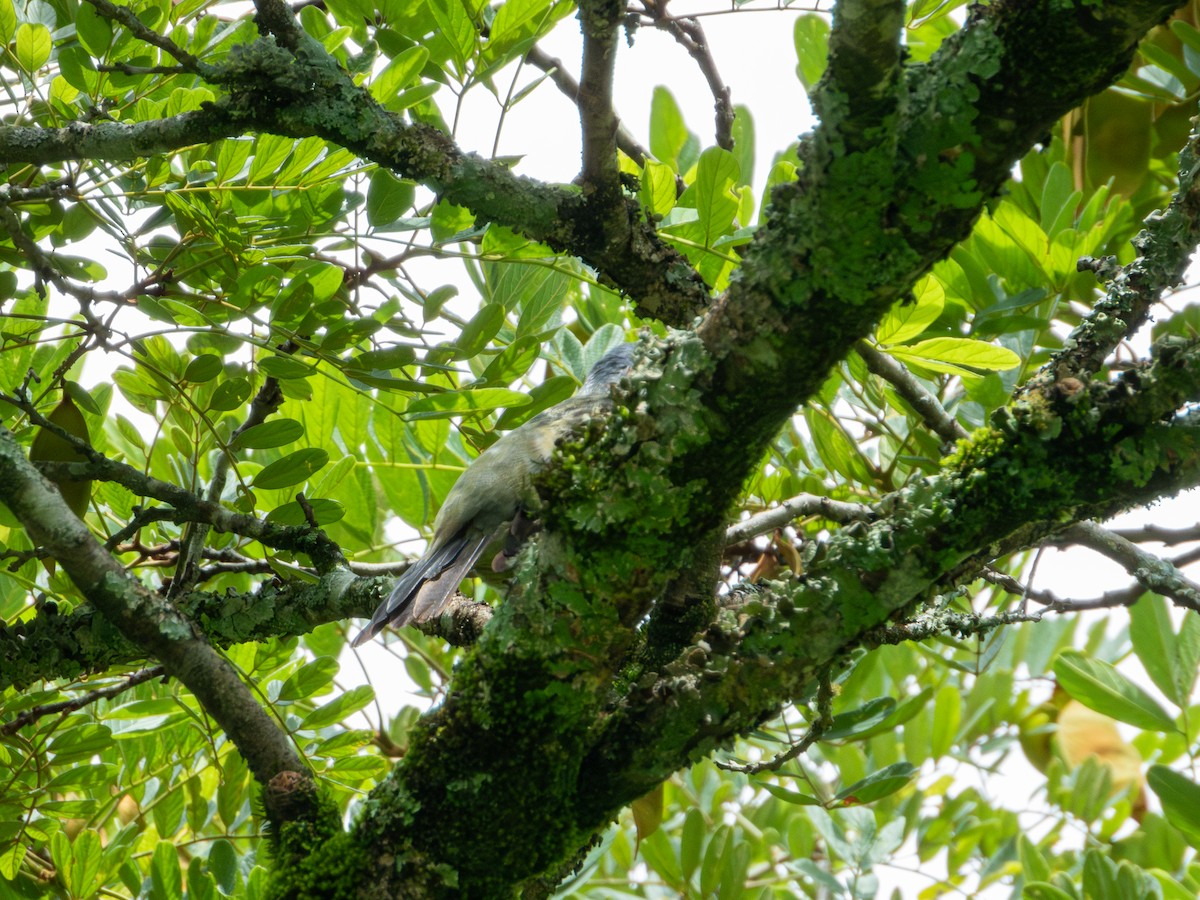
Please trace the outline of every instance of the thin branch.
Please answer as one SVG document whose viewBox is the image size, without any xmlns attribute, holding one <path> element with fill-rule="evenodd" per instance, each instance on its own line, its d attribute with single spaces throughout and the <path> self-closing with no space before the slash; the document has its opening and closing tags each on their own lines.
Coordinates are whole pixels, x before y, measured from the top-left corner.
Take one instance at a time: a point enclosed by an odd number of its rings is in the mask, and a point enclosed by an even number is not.
<svg viewBox="0 0 1200 900">
<path fill-rule="evenodd" d="M 870 506 L 840 501 L 816 495 L 802 494 L 783 501 L 780 505 L 756 514 L 736 523 L 728 528 L 725 535 L 725 545 L 732 545 L 785 526 L 800 517 L 817 516 L 842 524 L 857 521 L 869 521 L 876 515 Z"/>
<path fill-rule="evenodd" d="M 96 9 L 99 14 L 120 24 L 136 38 L 161 50 L 178 61 L 185 70 L 214 83 L 220 81 L 220 71 L 184 50 L 168 38 L 164 37 L 148 27 L 137 17 L 131 8 L 117 5 L 107 0 L 85 0 Z"/>
<path fill-rule="evenodd" d="M 1118 529 L 1109 529 L 1112 533 L 1132 542 L 1157 542 L 1169 546 L 1200 540 L 1200 523 L 1188 527 L 1175 529 L 1167 528 L 1152 523 L 1138 528 Z"/>
<path fill-rule="evenodd" d="M 1146 551 L 1124 538 L 1092 522 L 1083 521 L 1076 524 L 1063 533 L 1063 537 L 1081 545 L 1088 547 L 1117 562 L 1147 590 L 1160 594 L 1185 608 L 1200 611 L 1200 586 L 1186 577 L 1172 563 Z"/>
<path fill-rule="evenodd" d="M 966 431 L 946 409 L 935 395 L 924 387 L 916 377 L 911 374 L 905 366 L 893 357 L 864 341 L 860 341 L 854 348 L 866 365 L 869 371 L 891 384 L 897 391 L 921 417 L 925 424 L 939 436 L 944 443 L 950 444 L 968 436 Z"/>
<path fill-rule="evenodd" d="M 69 700 L 33 707 L 20 714 L 12 720 L 0 726 L 0 736 L 8 736 L 14 734 L 23 727 L 45 716 L 73 712 L 104 699 L 111 699 L 136 686 L 164 675 L 166 671 L 163 666 L 159 665 L 144 669 L 129 676 L 114 685 L 94 690 Z"/>
<path fill-rule="evenodd" d="M 667 15 L 667 0 L 642 0 L 643 11 L 653 25 L 671 35 L 695 61 L 706 81 L 714 99 L 715 117 L 715 144 L 726 150 L 732 150 L 734 146 L 732 131 L 735 115 L 729 87 L 724 83 L 711 52 L 707 39 L 699 20 L 695 17 L 675 18 Z"/>
<path fill-rule="evenodd" d="M 189 589 L 198 576 L 198 564 L 211 527 L 203 523 L 194 523 L 183 543 L 175 576 L 167 596 L 174 598 Z M 233 433 L 230 440 L 234 440 L 246 430 L 262 423 L 283 404 L 284 396 L 276 378 L 268 377 L 252 401 L 246 418 Z M 232 463 L 232 452 L 226 449 L 218 457 L 206 497 L 207 501 L 215 506 L 220 503 Z M 295 353 L 296 345 L 290 340 L 279 348 L 283 353 Z"/>
<path fill-rule="evenodd" d="M 321 531 L 306 527 L 280 527 L 250 516 L 229 511 L 219 504 L 202 500 L 187 490 L 147 475 L 128 465 L 111 460 L 89 445 L 48 420 L 26 399 L 0 394 L 0 401 L 8 402 L 25 412 L 32 423 L 57 435 L 75 447 L 89 461 L 70 463 L 42 463 L 39 468 L 61 480 L 76 479 L 92 479 L 117 483 L 139 496 L 153 498 L 173 505 L 184 520 L 206 524 L 219 531 L 237 534 L 254 539 L 266 546 L 306 553 L 321 572 L 345 564 L 340 548 Z"/>
<path fill-rule="evenodd" d="M 817 716 L 801 739 L 786 751 L 777 755 L 767 762 L 750 764 L 737 764 L 720 761 L 715 762 L 716 767 L 729 771 L 753 775 L 767 771 L 776 772 L 786 763 L 800 756 L 819 740 L 832 724 L 833 720 L 831 707 L 833 696 L 832 684 L 828 673 L 823 671 L 819 677 L 816 705 Z"/>
<path fill-rule="evenodd" d="M 582 133 L 582 165 L 581 178 L 584 184 L 605 195 L 618 190 L 619 174 L 616 139 L 618 123 L 612 104 L 613 83 L 620 25 L 623 11 L 622 7 L 611 0 L 583 0 L 579 6 L 583 43 L 582 72 L 577 97 Z"/>
<path fill-rule="evenodd" d="M 52 255 L 42 250 L 25 232 L 17 215 L 7 203 L 0 199 L 0 224 L 15 246 L 27 260 L 36 278 L 54 285 L 57 289 L 77 300 L 87 321 L 87 329 L 94 334 L 102 334 L 107 330 L 89 310 L 94 302 L 106 302 L 125 306 L 138 296 L 160 294 L 169 276 L 167 272 L 158 271 L 136 282 L 124 291 L 100 291 L 77 284 L 61 273 Z"/>
<path fill-rule="evenodd" d="M 574 79 L 559 59 L 552 57 L 534 44 L 526 54 L 526 61 L 543 71 L 565 96 L 578 105 L 580 87 L 578 82 Z M 620 122 L 618 117 L 616 139 L 618 148 L 640 166 L 644 165 L 646 159 L 651 156 L 649 150 L 641 145 Z"/>
</svg>

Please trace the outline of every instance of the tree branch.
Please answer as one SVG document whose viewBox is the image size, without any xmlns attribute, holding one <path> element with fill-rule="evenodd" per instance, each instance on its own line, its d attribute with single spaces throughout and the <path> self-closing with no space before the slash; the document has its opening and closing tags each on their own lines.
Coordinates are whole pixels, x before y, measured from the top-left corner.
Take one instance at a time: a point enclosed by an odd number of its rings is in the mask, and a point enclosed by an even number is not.
<svg viewBox="0 0 1200 900">
<path fill-rule="evenodd" d="M 580 0 L 579 11 L 583 41 L 582 71 L 578 95 L 582 136 L 582 181 L 600 195 L 613 194 L 611 205 L 618 210 L 619 193 L 616 138 L 618 123 L 612 104 L 612 92 L 619 31 L 624 12 L 623 5 L 615 0 Z"/>
<path fill-rule="evenodd" d="M 0 125 L 0 164 L 19 162 L 44 164 L 73 159 L 128 159 L 165 154 L 196 143 L 211 142 L 255 130 L 299 138 L 316 135 L 433 189 L 449 202 L 468 208 L 485 220 L 501 223 L 553 248 L 577 256 L 596 269 L 602 282 L 637 299 L 641 314 L 681 326 L 709 305 L 708 288 L 684 256 L 662 241 L 631 199 L 610 200 L 599 219 L 606 227 L 597 229 L 597 208 L 577 192 L 514 175 L 508 167 L 462 151 L 446 135 L 429 126 L 407 123 L 402 116 L 385 111 L 321 50 L 296 55 L 272 42 L 259 41 L 228 57 L 217 80 L 230 94 L 200 110 L 148 123 L 76 123 L 57 129 Z"/>
<path fill-rule="evenodd" d="M 736 544 L 785 526 L 800 517 L 815 516 L 843 524 L 859 521 L 869 521 L 876 515 L 870 506 L 834 500 L 823 496 L 802 494 L 784 501 L 776 506 L 737 522 L 725 531 L 725 545 Z"/>
<path fill-rule="evenodd" d="M 228 662 L 192 630 L 191 623 L 161 598 L 148 591 L 108 554 L 72 512 L 56 489 L 26 459 L 10 431 L 0 427 L 0 494 L 34 541 L 47 547 L 81 592 L 110 622 L 192 691 L 202 705 L 236 745 L 259 783 L 267 788 L 277 776 L 290 772 L 301 776 L 304 785 L 298 785 L 294 796 L 315 793 L 315 784 L 289 738 L 255 700 Z M 277 819 L 278 809 L 268 796 L 268 814 Z"/>
<path fill-rule="evenodd" d="M 208 525 L 219 531 L 248 537 L 270 547 L 304 553 L 310 557 L 320 571 L 345 563 L 340 548 L 321 531 L 307 526 L 281 527 L 253 517 L 229 511 L 218 503 L 202 500 L 185 489 L 145 474 L 130 466 L 110 459 L 41 415 L 33 404 L 22 398 L 0 394 L 0 401 L 7 402 L 25 412 L 32 423 L 55 434 L 73 446 L 88 462 L 39 464 L 42 470 L 60 480 L 101 480 L 119 484 L 138 496 L 152 498 L 171 504 L 179 514 L 178 520 Z"/>
<path fill-rule="evenodd" d="M 535 44 L 527 52 L 525 57 L 526 61 L 543 71 L 565 96 L 578 105 L 580 94 L 580 85 L 565 68 L 561 60 L 550 56 Z M 639 166 L 644 165 L 645 161 L 651 155 L 647 149 L 637 142 L 623 125 L 618 118 L 616 136 L 617 147 Z"/>
<path fill-rule="evenodd" d="M 935 432 L 945 444 L 952 444 L 959 439 L 967 437 L 967 432 L 944 407 L 936 396 L 925 388 L 916 377 L 911 374 L 905 366 L 893 357 L 864 341 L 855 344 L 855 350 L 863 360 L 869 371 L 891 384 L 901 396 L 909 403 L 929 428 Z"/>
<path fill-rule="evenodd" d="M 73 712 L 104 699 L 110 699 L 138 685 L 163 676 L 166 670 L 161 665 L 147 668 L 126 677 L 110 686 L 93 690 L 69 700 L 34 707 L 22 713 L 0 726 L 0 736 L 8 736 L 14 734 L 25 726 L 45 716 Z"/>
<path fill-rule="evenodd" d="M 697 64 L 708 85 L 714 99 L 715 117 L 715 144 L 726 150 L 732 150 L 734 146 L 732 132 L 735 114 L 731 98 L 731 90 L 723 81 L 699 20 L 695 17 L 675 18 L 667 14 L 668 1 L 655 2 L 642 0 L 642 9 L 654 27 L 666 31 L 684 48 Z"/>
<path fill-rule="evenodd" d="M 1090 548 L 1117 562 L 1147 590 L 1157 593 L 1174 601 L 1177 605 L 1200 612 L 1200 586 L 1190 580 L 1170 562 L 1145 551 L 1126 539 L 1091 522 L 1081 521 L 1064 533 L 1063 538 Z"/>
</svg>

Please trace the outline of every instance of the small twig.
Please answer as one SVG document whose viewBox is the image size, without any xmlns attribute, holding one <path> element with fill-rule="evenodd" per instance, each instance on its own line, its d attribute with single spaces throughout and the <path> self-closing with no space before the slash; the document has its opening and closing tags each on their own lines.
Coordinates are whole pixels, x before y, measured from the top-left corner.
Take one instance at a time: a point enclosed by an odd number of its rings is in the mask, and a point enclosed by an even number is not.
<svg viewBox="0 0 1200 900">
<path fill-rule="evenodd" d="M 1051 612 L 1062 613 L 1131 606 L 1139 600 L 1146 592 L 1146 588 L 1136 582 L 1124 588 L 1108 592 L 1098 597 L 1080 600 L 1060 598 L 1054 592 L 1046 590 L 1036 590 L 1022 584 L 1011 576 L 990 568 L 985 568 L 979 575 L 984 580 L 1022 599 L 1031 601 Z M 1035 621 L 1041 618 L 1041 613 L 1029 613 L 1028 621 Z M 1026 615 L 1019 611 L 1016 615 Z"/>
<path fill-rule="evenodd" d="M 44 282 L 52 284 L 59 290 L 77 300 L 88 323 L 88 330 L 101 337 L 109 330 L 89 311 L 92 305 L 99 302 L 105 302 L 123 306 L 127 305 L 139 296 L 154 296 L 162 293 L 163 287 L 171 276 L 170 270 L 158 270 L 136 282 L 124 291 L 101 291 L 79 285 L 68 278 L 59 270 L 51 254 L 47 253 L 25 234 L 19 218 L 9 205 L 0 196 L 0 224 L 18 249 L 30 264 L 37 284 Z"/>
<path fill-rule="evenodd" d="M 209 532 L 208 526 L 196 524 L 191 527 L 183 543 L 177 570 L 168 595 L 173 598 L 194 585 L 198 570 L 198 563 Z M 246 418 L 233 433 L 231 441 L 250 427 L 260 424 L 282 404 L 284 397 L 277 380 L 269 376 L 252 401 Z M 226 450 L 218 457 L 206 496 L 209 503 L 219 504 L 232 463 L 232 454 Z M 279 347 L 282 352 L 295 353 L 296 345 L 289 340 Z"/>
<path fill-rule="evenodd" d="M 863 340 L 854 347 L 869 370 L 892 385 L 900 396 L 908 402 L 931 430 L 935 432 L 945 443 L 953 443 L 968 436 L 966 431 L 946 409 L 935 395 L 929 391 L 908 370 L 902 363 Z"/>
<path fill-rule="evenodd" d="M 345 561 L 340 549 L 323 531 L 302 527 L 281 527 L 248 515 L 231 512 L 218 503 L 200 499 L 188 490 L 145 474 L 127 464 L 114 461 L 48 420 L 25 397 L 0 394 L 0 401 L 7 402 L 26 413 L 32 423 L 57 435 L 77 449 L 89 462 L 43 463 L 38 468 L 60 480 L 89 479 L 116 482 L 138 496 L 160 500 L 175 507 L 183 521 L 199 523 L 227 532 L 253 539 L 266 546 L 304 553 L 310 556 L 320 571 L 344 566 Z"/>
<path fill-rule="evenodd" d="M 295 500 L 301 508 L 307 523 L 314 529 L 319 527 L 314 510 L 302 492 L 298 492 L 295 496 Z"/>
<path fill-rule="evenodd" d="M 132 537 L 143 527 L 154 522 L 163 521 L 179 524 L 182 520 L 178 510 L 171 508 L 152 507 L 148 508 L 133 507 L 133 516 L 129 522 L 105 541 L 105 549 L 111 551 Z"/>
<path fill-rule="evenodd" d="M 876 515 L 870 506 L 834 500 L 817 495 L 801 494 L 783 501 L 780 505 L 756 514 L 729 527 L 725 536 L 726 545 L 732 545 L 785 526 L 799 517 L 817 516 L 842 524 L 857 521 L 870 521 Z"/>
<path fill-rule="evenodd" d="M 697 64 L 708 85 L 714 99 L 715 117 L 715 144 L 726 150 L 732 150 L 734 146 L 732 132 L 735 113 L 731 99 L 731 90 L 722 79 L 700 22 L 696 17 L 674 18 L 666 14 L 667 4 L 666 0 L 655 2 L 642 1 L 643 10 L 653 26 L 667 32 L 684 48 Z"/>
<path fill-rule="evenodd" d="M 117 684 L 94 690 L 73 699 L 30 708 L 12 720 L 0 726 L 0 736 L 11 736 L 23 727 L 45 716 L 73 712 L 104 699 L 110 699 L 136 686 L 164 675 L 166 670 L 160 665 L 136 672 Z"/>
<path fill-rule="evenodd" d="M 1130 541 L 1137 542 L 1158 542 L 1170 547 L 1181 543 L 1200 540 L 1200 523 L 1188 527 L 1175 529 L 1167 528 L 1154 524 L 1149 524 L 1138 528 L 1118 529 L 1110 529 L 1111 533 Z"/>
<path fill-rule="evenodd" d="M 822 672 L 819 677 L 815 709 L 817 714 L 809 728 L 799 741 L 784 752 L 763 763 L 744 764 L 716 761 L 716 766 L 724 770 L 753 775 L 759 774 L 765 771 L 778 771 L 783 765 L 805 753 L 829 728 L 833 720 L 831 708 L 833 695 L 831 680 L 827 672 Z"/>
<path fill-rule="evenodd" d="M 184 50 L 168 38 L 150 29 L 136 16 L 131 8 L 116 5 L 108 0 L 87 0 L 101 15 L 120 24 L 136 38 L 161 50 L 178 61 L 185 70 L 213 82 L 220 82 L 219 70 Z"/>
</svg>

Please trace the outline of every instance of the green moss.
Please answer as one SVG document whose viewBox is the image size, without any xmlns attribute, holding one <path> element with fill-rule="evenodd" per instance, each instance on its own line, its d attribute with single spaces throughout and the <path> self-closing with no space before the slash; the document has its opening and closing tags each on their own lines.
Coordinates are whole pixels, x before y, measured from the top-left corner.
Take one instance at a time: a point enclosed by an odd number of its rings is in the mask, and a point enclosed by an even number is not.
<svg viewBox="0 0 1200 900">
<path fill-rule="evenodd" d="M 312 819 L 286 822 L 270 835 L 274 863 L 268 896 L 274 900 L 307 900 L 311 898 L 351 898 L 359 895 L 364 872 L 369 871 L 370 859 L 352 835 L 343 831 L 339 812 L 333 801 L 323 798 L 318 801 L 318 814 Z"/>
</svg>

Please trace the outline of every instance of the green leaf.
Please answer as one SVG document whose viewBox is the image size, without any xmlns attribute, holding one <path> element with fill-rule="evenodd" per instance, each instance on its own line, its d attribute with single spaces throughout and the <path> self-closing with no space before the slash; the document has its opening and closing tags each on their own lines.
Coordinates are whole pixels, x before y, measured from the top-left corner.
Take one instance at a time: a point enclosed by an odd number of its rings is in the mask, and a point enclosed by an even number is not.
<svg viewBox="0 0 1200 900">
<path fill-rule="evenodd" d="M 32 75 L 48 61 L 52 47 L 52 39 L 49 31 L 44 25 L 25 22 L 18 27 L 16 33 L 16 58 L 23 71 Z"/>
<path fill-rule="evenodd" d="M 794 25 L 793 39 L 798 59 L 797 76 L 806 90 L 811 91 L 823 74 L 827 64 L 830 27 L 827 17 L 813 13 L 798 16 Z"/>
<path fill-rule="evenodd" d="M 88 758 L 105 750 L 114 744 L 111 731 L 107 726 L 89 723 L 71 727 L 58 734 L 50 744 L 48 750 L 58 766 L 79 759 Z"/>
<path fill-rule="evenodd" d="M 914 287 L 914 302 L 902 302 L 893 306 L 880 323 L 876 331 L 876 340 L 881 344 L 899 344 L 917 337 L 938 319 L 944 308 L 945 294 L 940 282 L 932 276 L 926 276 Z"/>
<path fill-rule="evenodd" d="M 12 0 L 0 0 L 0 42 L 7 44 L 10 42 L 15 34 L 17 26 L 17 19 L 14 5 Z"/>
<path fill-rule="evenodd" d="M 195 357 L 188 364 L 184 372 L 184 380 L 196 384 L 208 382 L 217 377 L 223 370 L 223 362 L 221 358 L 212 354 L 204 354 Z"/>
<path fill-rule="evenodd" d="M 689 146 L 698 147 L 699 141 L 686 127 L 681 110 L 670 91 L 666 87 L 656 86 L 652 95 L 650 119 L 650 151 L 657 160 L 668 165 L 678 174 L 685 174 L 690 167 Z"/>
<path fill-rule="evenodd" d="M 465 73 L 465 63 L 474 53 L 477 34 L 461 0 L 430 0 L 429 9 L 438 26 L 441 35 L 449 44 L 452 50 L 457 73 L 461 75 Z"/>
<path fill-rule="evenodd" d="M 75 19 L 76 33 L 82 46 L 93 58 L 104 59 L 112 41 L 112 26 L 108 19 L 100 15 L 90 3 L 82 3 L 75 9 Z"/>
<path fill-rule="evenodd" d="M 73 866 L 67 883 L 72 896 L 79 897 L 92 897 L 100 871 L 102 860 L 102 850 L 99 834 L 91 829 L 81 831 L 75 838 L 71 846 Z"/>
<path fill-rule="evenodd" d="M 306 378 L 312 375 L 314 371 L 314 367 L 290 356 L 284 355 L 274 355 L 259 359 L 255 365 L 266 375 L 281 380 Z"/>
<path fill-rule="evenodd" d="M 752 185 L 755 159 L 755 133 L 753 117 L 749 108 L 740 104 L 735 106 L 735 116 L 731 135 L 734 142 L 733 153 L 738 164 L 740 185 L 747 186 Z M 741 224 L 748 226 L 749 222 L 741 218 Z"/>
<path fill-rule="evenodd" d="M 155 845 L 150 868 L 151 883 L 150 900 L 182 900 L 182 874 L 179 862 L 178 851 L 174 844 L 164 840 Z"/>
<path fill-rule="evenodd" d="M 305 448 L 287 455 L 263 468 L 254 478 L 252 483 L 255 488 L 266 490 L 280 489 L 302 483 L 329 461 L 329 452 L 319 448 Z"/>
<path fill-rule="evenodd" d="M 482 307 L 462 330 L 455 343 L 455 359 L 463 360 L 475 357 L 491 342 L 505 322 L 506 310 L 502 303 L 492 302 Z"/>
<path fill-rule="evenodd" d="M 980 341 L 963 338 L 943 338 L 929 339 L 910 345 L 888 347 L 886 352 L 903 361 L 909 361 L 932 370 L 956 374 L 970 374 L 973 370 L 998 371 L 1016 368 L 1020 363 L 1020 357 L 1011 350 Z"/>
<path fill-rule="evenodd" d="M 304 436 L 305 428 L 299 421 L 289 418 L 280 418 L 252 426 L 236 435 L 229 445 L 234 449 L 267 449 L 279 447 L 292 443 Z"/>
<path fill-rule="evenodd" d="M 485 388 L 476 390 L 449 391 L 416 400 L 410 404 L 405 412 L 405 417 L 412 420 L 444 418 L 461 415 L 478 414 L 504 408 L 522 407 L 530 403 L 530 397 L 520 392 L 499 388 Z"/>
<path fill-rule="evenodd" d="M 223 411 L 230 411 L 240 408 L 249 398 L 252 391 L 251 385 L 244 377 L 233 377 L 219 384 L 209 401 L 208 408 L 212 410 Z"/>
<path fill-rule="evenodd" d="M 523 41 L 527 40 L 535 34 L 538 26 L 546 17 L 551 5 L 550 0 L 507 0 L 499 8 L 493 21 L 486 49 L 490 57 L 497 58 L 505 51 Z"/>
<path fill-rule="evenodd" d="M 804 411 L 805 420 L 808 424 L 822 462 L 830 468 L 849 480 L 862 484 L 873 484 L 875 480 L 869 463 L 863 456 L 857 443 L 843 430 L 839 421 L 825 410 L 815 407 L 807 407 Z"/>
<path fill-rule="evenodd" d="M 805 806 L 820 806 L 821 802 L 815 797 L 791 790 L 770 782 L 762 782 L 761 786 L 774 796 L 790 804 Z"/>
<path fill-rule="evenodd" d="M 219 890 L 226 896 L 232 896 L 236 889 L 239 870 L 237 853 L 230 841 L 224 838 L 220 838 L 213 842 L 208 857 L 208 867 L 215 879 Z"/>
<path fill-rule="evenodd" d="M 328 690 L 340 667 L 336 659 L 329 657 L 321 657 L 304 665 L 281 686 L 277 701 L 284 702 L 315 696 Z"/>
<path fill-rule="evenodd" d="M 702 243 L 704 247 L 712 247 L 718 238 L 729 232 L 738 209 L 738 198 L 733 191 L 739 180 L 739 172 L 736 158 L 729 152 L 719 147 L 710 147 L 702 153 L 698 162 L 695 180 L 680 200 L 681 205 L 695 205 L 702 230 Z"/>
<path fill-rule="evenodd" d="M 367 197 L 366 211 L 369 224 L 375 227 L 391 224 L 412 207 L 415 197 L 415 185 L 411 182 L 398 178 L 386 169 L 378 169 L 370 175 Z"/>
<path fill-rule="evenodd" d="M 821 734 L 821 741 L 853 740 L 857 736 L 862 736 L 870 733 L 872 729 L 888 718 L 896 707 L 896 701 L 889 697 L 880 697 L 872 700 L 858 708 L 835 716 L 829 728 Z"/>
<path fill-rule="evenodd" d="M 1089 708 L 1115 719 L 1144 729 L 1166 733 L 1178 731 L 1174 720 L 1153 698 L 1107 663 L 1089 658 L 1076 651 L 1066 651 L 1059 656 L 1054 665 L 1054 674 L 1060 685 L 1069 695 Z"/>
<path fill-rule="evenodd" d="M 957 686 L 952 684 L 945 684 L 937 692 L 934 703 L 933 726 L 931 738 L 931 754 L 935 759 L 946 755 L 952 747 L 960 725 L 963 705 L 963 698 Z"/>
<path fill-rule="evenodd" d="M 14 880 L 17 872 L 20 868 L 26 853 L 26 848 L 24 844 L 16 842 L 4 849 L 0 854 L 0 877 L 10 881 Z"/>
<path fill-rule="evenodd" d="M 677 196 L 675 172 L 669 164 L 652 159 L 647 159 L 642 173 L 638 199 L 651 216 L 660 218 L 668 213 L 675 205 Z"/>
<path fill-rule="evenodd" d="M 1147 776 L 1147 783 L 1159 798 L 1162 804 L 1164 813 L 1168 821 L 1185 835 L 1194 847 L 1200 846 L 1200 786 L 1183 775 L 1163 765 L 1150 766 Z"/>
<path fill-rule="evenodd" d="M 345 517 L 347 509 L 343 504 L 335 500 L 323 498 L 306 499 L 313 518 L 318 526 L 325 526 L 341 520 Z M 310 524 L 304 508 L 294 500 L 275 508 L 266 515 L 267 520 L 273 524 L 288 527 L 295 527 Z M 353 457 L 346 457 L 350 460 L 353 464 Z"/>
<path fill-rule="evenodd" d="M 890 765 L 879 771 L 874 773 L 839 792 L 834 799 L 845 803 L 858 805 L 870 803 L 892 794 L 904 788 L 917 774 L 917 768 L 906 761 Z"/>
<path fill-rule="evenodd" d="M 113 779 L 117 768 L 110 763 L 95 763 L 97 764 L 72 766 L 58 773 L 45 785 L 44 789 L 51 792 L 60 793 L 75 789 L 79 789 L 102 784 Z"/>
<path fill-rule="evenodd" d="M 1130 635 L 1135 653 L 1156 687 L 1179 707 L 1187 704 L 1191 684 L 1185 685 L 1184 673 L 1180 672 L 1176 638 L 1166 602 L 1161 596 L 1147 593 L 1130 610 Z"/>
<path fill-rule="evenodd" d="M 401 90 L 417 82 L 421 72 L 429 58 L 429 50 L 418 44 L 402 52 L 392 59 L 384 69 L 375 77 L 370 86 L 370 92 L 372 97 L 387 108 L 390 100 L 394 99 Z"/>
<path fill-rule="evenodd" d="M 313 711 L 300 723 L 299 730 L 317 730 L 338 722 L 370 704 L 374 699 L 374 689 L 368 685 L 362 685 L 351 689 L 340 695 L 329 703 Z"/>
</svg>

